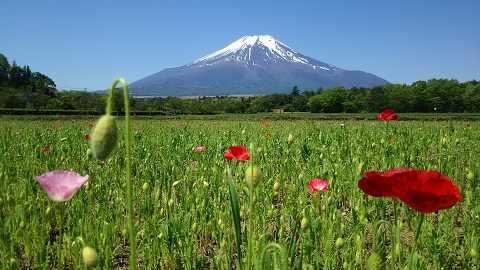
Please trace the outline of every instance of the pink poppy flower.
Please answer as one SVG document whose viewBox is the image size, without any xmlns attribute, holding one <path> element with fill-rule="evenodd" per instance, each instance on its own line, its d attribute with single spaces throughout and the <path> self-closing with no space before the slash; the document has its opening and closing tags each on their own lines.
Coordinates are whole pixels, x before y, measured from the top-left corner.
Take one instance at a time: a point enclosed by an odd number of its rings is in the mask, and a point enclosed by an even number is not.
<svg viewBox="0 0 480 270">
<path fill-rule="evenodd" d="M 235 159 L 240 160 L 249 160 L 250 158 L 250 153 L 248 152 L 246 152 L 246 146 L 231 146 L 229 149 L 224 151 L 224 156 L 227 160 L 231 160 L 235 158 Z"/>
<path fill-rule="evenodd" d="M 328 182 L 324 180 L 316 178 L 316 179 L 311 180 L 308 186 L 309 190 L 313 192 L 323 191 L 327 191 Z"/>
<path fill-rule="evenodd" d="M 47 194 L 49 198 L 56 202 L 60 202 L 69 200 L 83 184 L 87 181 L 89 177 L 88 175 L 82 176 L 75 172 L 68 171 L 62 170 L 57 170 L 44 174 L 40 176 L 34 176 L 35 180 L 40 183 L 40 184 Z"/>
<path fill-rule="evenodd" d="M 202 146 L 194 148 L 194 151 L 200 152 L 205 150 L 205 146 Z"/>
</svg>

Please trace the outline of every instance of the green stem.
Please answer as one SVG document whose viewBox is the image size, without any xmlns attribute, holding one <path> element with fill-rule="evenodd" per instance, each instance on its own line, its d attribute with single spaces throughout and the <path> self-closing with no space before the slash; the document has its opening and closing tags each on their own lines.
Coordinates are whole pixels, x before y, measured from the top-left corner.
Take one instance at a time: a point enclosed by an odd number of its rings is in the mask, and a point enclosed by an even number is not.
<svg viewBox="0 0 480 270">
<path fill-rule="evenodd" d="M 253 234 L 252 230 L 253 228 L 253 193 L 255 188 L 254 187 L 254 171 L 252 155 L 253 151 L 253 144 L 250 144 L 250 162 L 251 176 L 252 178 L 250 182 L 249 211 L 248 232 L 248 248 L 247 265 L 250 270 L 252 266 L 253 248 L 253 242 L 252 244 Z"/>
<path fill-rule="evenodd" d="M 136 246 L 135 233 L 133 219 L 133 200 L 132 181 L 131 177 L 132 173 L 131 163 L 131 148 L 130 115 L 130 111 L 129 96 L 128 87 L 126 81 L 122 78 L 117 78 L 114 82 L 110 90 L 107 105 L 107 115 L 111 115 L 112 111 L 113 97 L 113 92 L 117 84 L 121 83 L 123 87 L 124 96 L 125 114 L 125 127 L 126 131 L 125 136 L 126 152 L 127 160 L 126 165 L 127 173 L 126 171 L 127 191 L 127 200 L 128 222 L 129 232 L 130 248 L 131 252 L 130 257 L 130 269 L 134 270 L 136 267 Z"/>
<path fill-rule="evenodd" d="M 393 198 L 393 202 L 394 220 L 394 225 L 391 231 L 391 256 L 392 260 L 391 261 L 391 269 L 394 270 L 395 270 L 396 252 L 396 248 L 397 238 L 398 232 L 397 234 L 398 229 L 397 216 L 397 199 L 395 198 Z"/>
<path fill-rule="evenodd" d="M 414 244 L 412 248 L 411 255 L 410 253 L 409 269 L 415 269 L 411 267 L 413 266 L 412 265 L 414 253 L 416 249 L 418 238 L 420 234 L 422 225 L 424 220 L 424 216 L 425 216 L 422 212 L 421 217 L 421 218 L 418 225 L 417 231 L 415 237 Z"/>
<path fill-rule="evenodd" d="M 267 252 L 271 250 L 275 251 L 275 249 L 280 253 L 282 270 L 287 270 L 288 268 L 288 264 L 286 251 L 280 245 L 276 243 L 268 243 L 264 248 L 261 255 L 261 262 L 260 266 L 263 268 L 266 267 L 270 267 L 270 265 L 266 266 L 265 267 L 266 261 L 266 256 L 268 256 Z"/>
<path fill-rule="evenodd" d="M 59 227 L 58 244 L 57 248 L 58 264 L 58 269 L 61 269 L 62 261 L 61 255 L 61 251 L 63 240 L 63 217 L 64 211 L 63 202 L 60 202 L 59 205 Z"/>
</svg>

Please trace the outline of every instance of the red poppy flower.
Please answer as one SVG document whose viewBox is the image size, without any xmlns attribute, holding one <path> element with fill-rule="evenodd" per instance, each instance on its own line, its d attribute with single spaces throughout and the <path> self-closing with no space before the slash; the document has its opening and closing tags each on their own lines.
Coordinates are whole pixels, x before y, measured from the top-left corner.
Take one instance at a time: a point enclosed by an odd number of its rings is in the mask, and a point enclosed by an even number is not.
<svg viewBox="0 0 480 270">
<path fill-rule="evenodd" d="M 4 133 L 8 133 L 8 130 L 4 130 Z"/>
<path fill-rule="evenodd" d="M 248 152 L 246 152 L 246 146 L 231 146 L 229 149 L 224 151 L 224 156 L 227 160 L 231 160 L 234 158 L 238 160 L 249 160 L 250 158 L 250 153 Z"/>
<path fill-rule="evenodd" d="M 317 178 L 310 181 L 308 187 L 310 191 L 314 192 L 323 191 L 327 191 L 328 182 L 324 180 L 320 179 Z"/>
<path fill-rule="evenodd" d="M 384 110 L 379 116 L 378 114 L 378 119 L 384 121 L 393 120 L 397 120 L 398 116 L 399 115 L 395 114 L 393 110 Z"/>
<path fill-rule="evenodd" d="M 45 153 L 49 153 L 50 152 L 50 148 L 44 148 L 43 151 Z"/>
<path fill-rule="evenodd" d="M 180 127 L 183 127 L 185 125 L 182 123 L 181 122 Z"/>
<path fill-rule="evenodd" d="M 263 126 L 268 127 L 269 126 L 268 122 L 263 124 L 265 125 Z"/>
<path fill-rule="evenodd" d="M 442 209 L 446 209 L 452 207 L 454 204 L 463 200 L 458 187 L 451 179 L 437 171 L 423 170 L 411 170 L 398 174 L 397 185 L 395 185 L 394 189 L 397 194 L 399 199 L 415 210 L 425 214 L 435 212 Z"/>
<path fill-rule="evenodd" d="M 94 127 L 94 125 L 90 123 L 90 124 L 87 125 L 90 127 Z"/>
<path fill-rule="evenodd" d="M 267 137 L 271 137 L 273 135 L 271 133 L 267 133 L 266 135 Z"/>
<path fill-rule="evenodd" d="M 390 142 L 392 142 L 392 143 L 396 140 L 393 138 L 394 137 L 390 138 Z"/>
<path fill-rule="evenodd" d="M 466 126 L 469 127 L 472 125 L 469 123 L 467 123 Z"/>
<path fill-rule="evenodd" d="M 370 171 L 365 173 L 365 177 L 358 182 L 358 187 L 365 193 L 371 196 L 378 197 L 397 197 L 394 187 L 397 183 L 394 177 L 396 175 L 413 169 L 394 168 L 396 169 L 388 170 L 383 174 L 380 172 L 374 171 Z"/>
<path fill-rule="evenodd" d="M 373 171 L 365 173 L 366 177 L 360 180 L 358 184 L 359 188 L 364 192 L 369 195 L 377 197 L 396 197 L 413 209 L 422 213 L 431 213 L 443 209 L 451 208 L 457 202 L 463 201 L 459 189 L 451 179 L 444 175 L 436 171 L 397 168 L 388 171 L 383 174 Z"/>
<path fill-rule="evenodd" d="M 90 140 L 90 135 L 86 134 L 88 135 L 84 135 L 86 136 L 82 139 L 85 140 Z"/>
</svg>

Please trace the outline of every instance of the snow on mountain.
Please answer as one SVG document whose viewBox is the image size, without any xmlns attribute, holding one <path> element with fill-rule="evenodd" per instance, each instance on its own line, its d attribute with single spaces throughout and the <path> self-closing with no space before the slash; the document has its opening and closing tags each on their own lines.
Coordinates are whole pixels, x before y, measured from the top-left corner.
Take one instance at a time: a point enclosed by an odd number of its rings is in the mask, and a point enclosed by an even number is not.
<svg viewBox="0 0 480 270">
<path fill-rule="evenodd" d="M 318 68 L 326 70 L 335 69 L 335 67 L 330 65 L 320 65 L 309 62 L 308 58 L 297 52 L 281 42 L 269 35 L 252 35 L 248 36 L 245 36 L 232 43 L 226 47 L 211 54 L 196 60 L 187 66 L 190 67 L 200 67 L 217 64 L 226 61 L 236 61 L 243 62 L 247 65 L 258 65 L 262 66 L 262 60 L 267 59 L 274 61 L 283 61 L 294 62 L 308 65 L 314 69 Z M 252 50 L 258 49 L 262 48 L 264 52 L 264 58 L 259 61 L 252 55 Z"/>
<path fill-rule="evenodd" d="M 208 95 L 260 94 L 289 93 L 294 85 L 303 90 L 315 90 L 321 87 L 326 89 L 338 86 L 343 86 L 347 88 L 355 87 L 370 87 L 387 84 L 387 81 L 372 74 L 361 71 L 351 71 L 342 69 L 301 54 L 283 43 L 268 35 L 253 35 L 242 37 L 224 48 L 180 67 L 168 68 L 137 81 L 129 85 L 131 90 L 142 96 L 175 96 Z"/>
</svg>

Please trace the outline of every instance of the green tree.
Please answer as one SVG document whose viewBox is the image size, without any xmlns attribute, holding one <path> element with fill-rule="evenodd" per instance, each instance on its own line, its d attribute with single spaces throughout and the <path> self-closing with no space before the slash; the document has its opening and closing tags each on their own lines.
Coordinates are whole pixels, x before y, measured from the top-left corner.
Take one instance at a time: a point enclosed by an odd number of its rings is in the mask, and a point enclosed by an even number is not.
<svg viewBox="0 0 480 270">
<path fill-rule="evenodd" d="M 297 96 L 301 93 L 300 92 L 297 86 L 294 86 L 291 93 L 292 96 Z"/>
<path fill-rule="evenodd" d="M 10 69 L 10 65 L 6 57 L 2 54 L 0 54 L 0 86 L 4 86 L 8 84 L 9 75 Z"/>
</svg>

